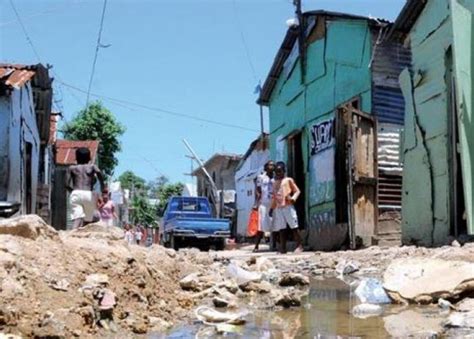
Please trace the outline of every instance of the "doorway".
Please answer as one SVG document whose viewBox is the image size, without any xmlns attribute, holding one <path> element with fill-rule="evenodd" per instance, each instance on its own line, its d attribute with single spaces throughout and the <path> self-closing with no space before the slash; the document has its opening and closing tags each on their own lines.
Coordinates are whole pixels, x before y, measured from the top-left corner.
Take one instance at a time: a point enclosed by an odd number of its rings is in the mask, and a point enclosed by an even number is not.
<svg viewBox="0 0 474 339">
<path fill-rule="evenodd" d="M 336 223 L 348 223 L 350 247 L 354 249 L 360 246 L 370 246 L 377 229 L 378 210 L 377 193 L 377 180 L 378 176 L 377 157 L 377 131 L 374 117 L 355 108 L 351 103 L 339 108 L 336 124 Z"/>
<path fill-rule="evenodd" d="M 306 183 L 303 153 L 303 136 L 301 131 L 295 134 L 294 134 L 288 138 L 288 160 L 287 169 L 288 175 L 294 179 L 301 192 L 301 194 L 295 204 L 295 208 L 297 212 L 299 223 L 299 229 L 306 229 L 306 208 L 305 204 L 306 198 Z"/>
</svg>

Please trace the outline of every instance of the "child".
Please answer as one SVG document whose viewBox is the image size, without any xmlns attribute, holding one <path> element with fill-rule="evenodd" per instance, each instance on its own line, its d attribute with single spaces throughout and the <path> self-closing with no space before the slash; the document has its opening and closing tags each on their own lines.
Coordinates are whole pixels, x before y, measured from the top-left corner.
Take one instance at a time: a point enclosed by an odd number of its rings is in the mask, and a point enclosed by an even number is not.
<svg viewBox="0 0 474 339">
<path fill-rule="evenodd" d="M 93 164 L 90 164 L 91 156 L 88 148 L 81 147 L 76 150 L 76 161 L 77 165 L 73 165 L 68 168 L 66 180 L 66 188 L 71 192 L 70 196 L 71 210 L 72 208 L 71 218 L 74 222 L 74 228 L 78 228 L 92 222 L 97 205 L 97 200 L 93 188 L 96 178 L 99 180 L 100 186 L 102 193 L 106 190 L 102 174 L 99 168 Z"/>
<path fill-rule="evenodd" d="M 139 225 L 136 227 L 135 234 L 135 238 L 137 245 L 140 245 L 141 239 L 142 241 L 143 233 L 142 227 L 143 226 Z"/>
<path fill-rule="evenodd" d="M 106 192 L 104 192 L 102 196 L 102 199 L 99 205 L 100 220 L 103 223 L 107 226 L 113 226 L 114 219 L 118 219 L 116 214 L 115 211 L 115 206 L 112 200 L 110 200 L 110 193 Z"/>
<path fill-rule="evenodd" d="M 134 236 L 130 225 L 128 224 L 126 224 L 124 228 L 125 231 L 124 236 L 125 241 L 129 244 L 133 244 Z"/>
<path fill-rule="evenodd" d="M 292 178 L 286 176 L 286 170 L 284 162 L 277 162 L 275 170 L 275 180 L 273 184 L 273 192 L 272 207 L 270 212 L 273 217 L 273 225 L 274 231 L 279 231 L 280 235 L 280 253 L 286 253 L 286 230 L 287 224 L 292 231 L 297 244 L 296 252 L 298 253 L 303 251 L 302 242 L 298 230 L 298 219 L 294 204 L 300 194 L 300 191 Z"/>
</svg>

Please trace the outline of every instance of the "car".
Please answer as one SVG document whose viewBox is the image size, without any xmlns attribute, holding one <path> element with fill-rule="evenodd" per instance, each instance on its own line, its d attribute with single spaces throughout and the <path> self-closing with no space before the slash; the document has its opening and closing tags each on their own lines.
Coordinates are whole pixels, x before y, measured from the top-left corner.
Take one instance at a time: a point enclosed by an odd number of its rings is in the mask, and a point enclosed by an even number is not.
<svg viewBox="0 0 474 339">
<path fill-rule="evenodd" d="M 160 240 L 163 245 L 176 249 L 193 245 L 196 247 L 213 247 L 218 250 L 225 249 L 226 239 L 230 237 L 230 221 L 227 219 L 214 218 L 212 214 L 212 209 L 207 198 L 203 197 L 185 197 L 175 196 L 170 199 L 164 211 L 163 215 Z"/>
</svg>

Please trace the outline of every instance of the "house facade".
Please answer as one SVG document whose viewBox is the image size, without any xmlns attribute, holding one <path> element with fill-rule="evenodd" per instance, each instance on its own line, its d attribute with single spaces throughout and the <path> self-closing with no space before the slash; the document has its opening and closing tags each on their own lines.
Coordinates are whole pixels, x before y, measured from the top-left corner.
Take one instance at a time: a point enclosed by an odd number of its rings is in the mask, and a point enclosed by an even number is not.
<svg viewBox="0 0 474 339">
<path fill-rule="evenodd" d="M 236 169 L 241 159 L 240 155 L 225 153 L 216 153 L 204 163 L 204 167 L 211 177 L 215 184 L 216 193 L 201 166 L 191 174 L 197 178 L 197 192 L 198 196 L 203 196 L 208 198 L 213 208 L 214 215 L 230 219 L 232 222 L 232 235 L 235 235 L 236 227 L 235 218 L 236 220 L 236 196 L 235 177 Z"/>
<path fill-rule="evenodd" d="M 385 40 L 392 24 L 386 21 L 345 14 L 321 11 L 303 13 L 299 26 L 289 28 L 261 92 L 258 102 L 269 107 L 271 160 L 287 162 L 288 171 L 302 190 L 302 196 L 296 206 L 301 224 L 306 229 L 306 240 L 313 249 L 324 250 L 338 249 L 348 238 L 353 247 L 362 241 L 365 246 L 378 241 L 385 231 L 381 226 L 394 227 L 396 232 L 397 223 L 391 218 L 378 220 L 387 213 L 401 214 L 401 181 L 402 167 L 399 155 L 400 139 L 404 118 L 404 100 L 398 81 L 399 72 L 410 62 L 409 50 L 400 43 Z"/>
<path fill-rule="evenodd" d="M 49 76 L 48 69 L 41 64 L 29 66 L 24 65 L 0 64 L 0 201 L 7 202 L 20 205 L 19 214 L 37 213 L 38 203 L 41 209 L 50 202 L 52 155 L 51 146 L 49 142 L 49 133 L 52 98 L 52 80 Z M 49 221 L 47 215 L 45 221 Z"/>
<path fill-rule="evenodd" d="M 269 141 L 269 137 L 267 133 L 253 141 L 237 167 L 235 175 L 236 199 L 237 220 L 236 235 L 239 237 L 247 237 L 247 227 L 250 213 L 255 204 L 255 199 L 256 179 L 258 175 L 262 173 L 266 162 L 270 160 Z"/>
<path fill-rule="evenodd" d="M 474 234 L 473 213 L 473 163 L 474 155 L 473 88 L 473 22 L 474 0 L 426 0 L 418 1 L 410 0 L 406 4 L 395 23 L 391 37 L 410 46 L 412 54 L 411 67 L 404 70 L 400 76 L 400 82 L 406 102 L 405 128 L 403 154 L 405 170 L 403 177 L 403 242 L 429 246 L 443 245 L 453 238 L 465 234 Z"/>
</svg>

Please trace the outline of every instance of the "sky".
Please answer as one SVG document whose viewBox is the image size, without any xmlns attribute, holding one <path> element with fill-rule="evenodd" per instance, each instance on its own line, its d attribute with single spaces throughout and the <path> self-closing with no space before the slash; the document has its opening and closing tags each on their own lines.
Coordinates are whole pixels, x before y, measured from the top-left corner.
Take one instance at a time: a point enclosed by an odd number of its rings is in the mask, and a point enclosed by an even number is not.
<svg viewBox="0 0 474 339">
<path fill-rule="evenodd" d="M 202 160 L 217 152 L 244 154 L 250 143 L 259 135 L 260 125 L 259 109 L 254 91 L 259 81 L 264 82 L 287 29 L 286 20 L 295 16 L 292 0 L 108 0 L 104 20 L 101 42 L 106 48 L 99 49 L 91 90 L 92 95 L 100 95 L 104 104 L 127 129 L 121 139 L 122 151 L 118 156 L 119 164 L 115 171 L 116 177 L 128 169 L 149 181 L 164 174 L 172 181 L 190 182 L 191 161 L 182 139 L 187 139 Z M 0 61 L 27 64 L 43 63 L 52 65 L 55 79 L 55 105 L 62 113 L 67 122 L 86 105 L 86 93 L 89 85 L 103 7 L 103 0 L 72 0 L 54 1 L 32 0 L 0 0 Z M 395 20 L 405 0 L 302 0 L 304 11 L 321 9 Z M 26 36 L 13 10 L 12 1 L 24 25 Z M 268 113 L 265 109 L 265 125 L 268 129 Z M 197 121 L 180 115 L 191 116 L 202 120 Z M 120 99 L 120 103 L 107 98 Z M 91 95 L 91 101 L 99 98 Z"/>
</svg>

